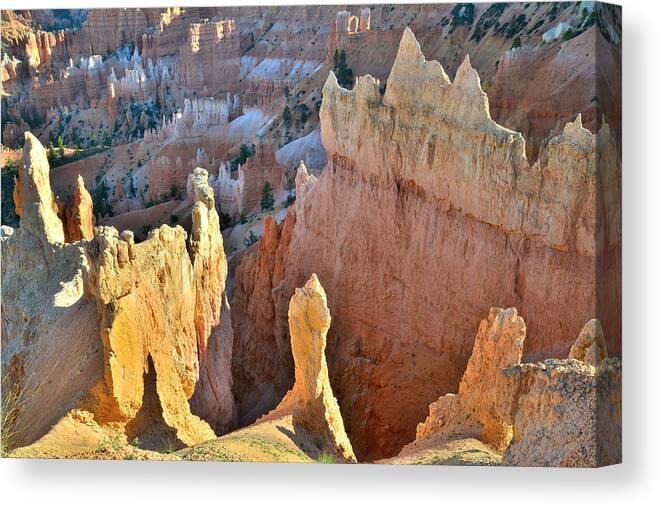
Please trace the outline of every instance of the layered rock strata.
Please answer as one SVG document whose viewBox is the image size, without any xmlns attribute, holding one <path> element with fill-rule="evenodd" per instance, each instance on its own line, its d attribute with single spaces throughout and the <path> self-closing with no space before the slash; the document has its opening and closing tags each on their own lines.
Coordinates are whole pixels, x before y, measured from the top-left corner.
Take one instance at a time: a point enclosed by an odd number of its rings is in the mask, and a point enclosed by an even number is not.
<svg viewBox="0 0 661 507">
<path fill-rule="evenodd" d="M 258 244 L 245 251 L 235 273 L 234 306 L 240 307 L 242 311 L 233 311 L 233 322 L 236 339 L 234 345 L 232 372 L 234 380 L 234 390 L 240 421 L 245 424 L 251 422 L 274 407 L 291 386 L 293 367 L 288 336 L 288 309 L 286 293 L 285 266 L 292 234 L 296 221 L 295 213 L 291 210 L 281 225 L 268 215 L 264 221 L 264 231 Z"/>
<path fill-rule="evenodd" d="M 493 122 L 478 76 L 467 57 L 452 82 L 438 62 L 426 61 L 410 29 L 405 31 L 384 94 L 371 76 L 360 77 L 352 91 L 339 87 L 332 72 L 327 81 L 320 113 L 322 141 L 329 160 L 318 181 L 297 192 L 296 222 L 286 249 L 285 275 L 276 295 L 237 297 L 236 314 L 247 313 L 263 305 L 283 307 L 272 299 L 286 298 L 314 271 L 326 288 L 334 321 L 329 337 L 330 374 L 358 457 L 365 460 L 392 455 L 415 436 L 415 425 L 423 418 L 428 404 L 446 392 L 455 392 L 469 356 L 474 332 L 471 325 L 495 302 L 503 307 L 516 306 L 527 322 L 530 335 L 525 358 L 565 357 L 583 323 L 596 315 L 604 324 L 609 350 L 618 355 L 620 348 L 618 273 L 620 264 L 619 184 L 620 166 L 616 143 L 605 122 L 596 136 L 582 127 L 580 115 L 548 143 L 548 149 L 532 167 L 526 159 L 524 137 Z M 238 269 L 236 287 L 260 286 L 257 271 Z M 255 394 L 270 373 L 258 366 L 251 373 L 256 383 L 238 388 Z M 251 349 L 271 350 L 277 338 L 268 330 Z M 254 363 L 263 366 L 273 361 L 272 356 Z M 237 331 L 235 344 L 248 340 Z M 281 329 L 274 320 L 262 327 Z M 597 300 L 597 286 L 605 296 Z"/>
<path fill-rule="evenodd" d="M 403 449 L 405 455 L 428 441 L 447 446 L 450 442 L 476 438 L 502 454 L 502 463 L 507 465 L 532 466 L 593 467 L 621 462 L 621 365 L 619 359 L 607 357 L 598 320 L 592 320 L 585 325 L 575 343 L 568 359 L 548 359 L 539 363 L 520 364 L 526 333 L 525 324 L 513 308 L 506 310 L 492 308 L 487 319 L 481 322 L 473 350 L 457 394 L 447 394 L 430 405 L 428 418 L 417 427 L 416 442 Z M 593 346 L 600 350 L 597 354 L 575 354 L 576 350 L 593 350 Z"/>
<path fill-rule="evenodd" d="M 210 365 L 209 350 L 230 349 L 222 340 L 231 340 L 227 322 L 221 322 L 221 306 L 227 269 L 217 213 L 204 169 L 194 171 L 195 198 L 190 239 L 182 228 L 163 226 L 150 232 L 145 242 L 135 243 L 131 231 L 119 232 L 111 227 L 97 227 L 94 239 L 64 244 L 64 229 L 54 207 L 46 151 L 32 135 L 27 133 L 20 172 L 22 213 L 19 229 L 3 240 L 2 257 L 3 345 L 3 371 L 10 371 L 10 381 L 26 400 L 16 421 L 14 445 L 25 445 L 37 440 L 71 409 L 82 408 L 92 413 L 97 423 L 120 430 L 129 438 L 138 436 L 149 445 L 158 445 L 167 438 L 186 446 L 215 436 L 209 424 L 191 413 L 188 401 L 195 394 L 194 409 L 218 429 L 232 426 L 234 414 L 228 356 L 212 359 L 227 366 L 226 373 Z M 222 394 L 210 397 L 208 389 Z M 200 372 L 205 372 L 205 382 L 200 382 Z"/>
</svg>

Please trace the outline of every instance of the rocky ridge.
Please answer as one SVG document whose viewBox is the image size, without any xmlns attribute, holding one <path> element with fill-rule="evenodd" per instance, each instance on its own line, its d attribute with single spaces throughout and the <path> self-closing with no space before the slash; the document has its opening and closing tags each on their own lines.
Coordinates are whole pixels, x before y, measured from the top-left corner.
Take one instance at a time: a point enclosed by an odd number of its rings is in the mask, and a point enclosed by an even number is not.
<svg viewBox="0 0 661 507">
<path fill-rule="evenodd" d="M 222 412 L 215 401 L 209 404 L 204 389 L 231 391 L 230 370 L 215 369 L 205 388 L 198 385 L 201 370 L 207 369 L 206 348 L 215 341 L 232 338 L 222 331 L 212 332 L 219 326 L 227 267 L 212 192 L 208 186 L 206 170 L 200 169 L 194 172 L 195 201 L 190 241 L 182 228 L 163 226 L 152 231 L 144 242 L 135 244 L 132 233 L 108 227 L 95 228 L 95 238 L 66 244 L 62 223 L 54 211 L 45 149 L 28 133 L 20 172 L 22 212 L 20 226 L 9 238 L 3 238 L 3 367 L 7 367 L 19 385 L 31 392 L 26 406 L 16 424 L 16 444 L 29 443 L 40 437 L 70 409 L 82 408 L 92 413 L 97 423 L 119 429 L 130 438 L 138 436 L 146 441 L 170 438 L 187 445 L 214 437 L 209 424 L 191 413 L 188 402 L 198 386 L 196 408 L 212 425 L 232 425 L 233 398 L 226 395 Z M 37 388 L 47 382 L 48 389 Z M 41 417 L 32 417 L 37 410 Z"/>
<path fill-rule="evenodd" d="M 592 61 L 597 61 L 597 76 L 618 74 L 617 18 L 607 6 L 581 16 L 576 7 L 512 4 L 465 6 L 458 14 L 451 5 L 363 9 L 336 13 L 337 7 L 217 9 L 209 8 L 95 11 L 81 29 L 45 32 L 27 27 L 2 60 L 3 139 L 18 144 L 31 124 L 42 141 L 113 133 L 107 150 L 75 162 L 80 149 L 50 150 L 49 157 L 63 165 L 49 176 L 45 153 L 34 137 L 27 140 L 29 175 L 14 186 L 17 212 L 27 215 L 16 232 L 3 226 L 3 307 L 15 314 L 3 324 L 3 369 L 38 400 L 26 408 L 20 442 L 39 440 L 44 453 L 72 425 L 105 438 L 117 431 L 124 443 L 137 436 L 152 448 L 165 439 L 179 447 L 259 421 L 250 431 L 282 432 L 289 459 L 313 459 L 329 444 L 337 459 L 369 461 L 394 454 L 413 437 L 430 404 L 449 391 L 460 393 L 442 404 L 471 435 L 444 448 L 449 455 L 475 446 L 486 462 L 588 464 L 618 461 L 614 435 L 598 434 L 604 445 L 580 439 L 600 431 L 586 407 L 617 423 L 617 365 L 607 352 L 620 355 L 620 177 L 618 85 L 595 91 Z M 334 322 L 315 343 L 328 341 L 328 365 L 308 378 L 332 381 L 336 397 L 323 395 L 310 405 L 298 381 L 309 364 L 301 363 L 288 314 L 297 291 L 314 274 Z M 344 90 L 329 71 L 335 49 L 344 50 L 355 74 L 373 73 Z M 280 193 L 274 212 L 256 211 L 264 180 Z M 312 413 L 303 443 L 314 448 L 303 453 L 274 421 L 290 432 Z M 108 204 L 96 230 L 86 180 L 95 199 L 105 184 Z M 569 40 L 536 43 L 537 32 L 566 34 L 568 24 L 583 31 Z M 284 398 L 315 409 L 275 410 L 284 418 L 264 419 Z M 535 27 L 520 34 L 521 48 L 507 40 L 522 16 Z M 474 325 L 494 305 L 517 308 L 490 315 L 474 342 Z M 47 410 L 35 428 L 25 424 L 45 398 Z M 229 276 L 219 227 L 234 222 L 224 238 L 232 264 Z M 62 337 L 72 325 L 77 330 L 67 341 L 72 357 L 63 355 Z M 39 391 L 57 375 L 50 399 Z M 440 437 L 432 419 L 424 441 Z M 577 416 L 544 419 L 548 409 Z M 444 66 L 425 59 L 424 55 L 442 55 Z M 249 434 L 233 431 L 233 446 Z M 560 446 L 564 433 L 578 441 Z M 513 395 L 500 398 L 491 386 Z M 525 408 L 502 410 L 515 401 Z"/>
</svg>

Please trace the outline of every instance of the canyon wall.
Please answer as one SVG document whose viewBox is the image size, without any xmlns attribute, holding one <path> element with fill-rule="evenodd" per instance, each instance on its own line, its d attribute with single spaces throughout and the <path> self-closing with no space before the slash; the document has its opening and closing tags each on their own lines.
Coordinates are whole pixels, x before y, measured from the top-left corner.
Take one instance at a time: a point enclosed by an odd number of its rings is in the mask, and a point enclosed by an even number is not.
<svg viewBox="0 0 661 507">
<path fill-rule="evenodd" d="M 371 459 L 392 455 L 414 437 L 416 423 L 423 419 L 428 404 L 444 393 L 455 391 L 469 356 L 474 334 L 473 324 L 491 305 L 516 306 L 528 324 L 527 360 L 566 356 L 583 323 L 596 316 L 604 323 L 611 353 L 620 354 L 620 306 L 615 281 L 607 299 L 596 301 L 597 278 L 618 280 L 620 261 L 619 187 L 620 167 L 615 140 L 605 122 L 596 136 L 582 127 L 580 115 L 549 143 L 548 149 L 533 166 L 526 160 L 524 137 L 493 122 L 478 75 L 466 57 L 452 83 L 438 62 L 426 62 L 414 35 L 406 29 L 383 96 L 378 82 L 369 76 L 360 77 L 351 92 L 338 86 L 333 73 L 327 79 L 321 111 L 321 138 L 329 160 L 318 181 L 297 192 L 294 228 L 286 248 L 285 274 L 276 291 L 237 297 L 236 314 L 251 312 L 250 308 L 268 307 L 274 332 L 267 332 L 252 349 L 274 342 L 282 327 L 277 320 L 280 296 L 285 298 L 314 271 L 325 286 L 334 320 L 329 335 L 329 361 L 331 377 L 358 458 Z M 234 287 L 260 286 L 260 271 L 238 269 Z M 268 376 L 259 366 L 250 373 L 253 378 Z M 249 339 L 238 331 L 234 342 L 239 344 Z M 257 381 L 248 391 L 260 391 Z"/>
<path fill-rule="evenodd" d="M 210 90 L 213 94 L 218 90 L 227 90 L 229 86 L 239 79 L 240 59 L 242 53 L 239 34 L 236 30 L 236 24 L 234 20 L 224 20 L 190 24 L 188 39 L 181 49 L 180 56 L 177 66 L 177 79 L 179 84 L 191 90 L 207 95 Z"/>
</svg>

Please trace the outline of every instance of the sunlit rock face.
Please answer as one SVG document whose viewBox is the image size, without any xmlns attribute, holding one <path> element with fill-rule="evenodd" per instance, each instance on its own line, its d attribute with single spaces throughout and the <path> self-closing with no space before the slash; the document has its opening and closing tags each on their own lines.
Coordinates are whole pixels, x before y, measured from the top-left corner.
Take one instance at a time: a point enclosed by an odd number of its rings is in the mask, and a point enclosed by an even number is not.
<svg viewBox="0 0 661 507">
<path fill-rule="evenodd" d="M 92 199 L 85 186 L 83 178 L 80 175 L 77 180 L 76 188 L 74 192 L 72 203 L 66 207 L 66 226 L 65 235 L 68 242 L 76 242 L 84 239 L 89 240 L 94 237 L 95 218 L 93 212 L 93 204 Z"/>
<path fill-rule="evenodd" d="M 98 423 L 122 430 L 128 438 L 139 437 L 153 444 L 167 437 L 187 446 L 215 436 L 210 424 L 220 429 L 234 425 L 234 406 L 231 394 L 230 357 L 214 357 L 212 366 L 206 353 L 228 348 L 222 341 L 228 340 L 231 351 L 231 334 L 220 318 L 227 269 L 219 221 L 206 170 L 196 169 L 193 175 L 194 199 L 190 239 L 182 228 L 164 226 L 151 231 L 146 241 L 135 243 L 132 232 L 106 227 L 96 227 L 92 238 L 64 244 L 65 235 L 49 184 L 49 168 L 43 146 L 28 133 L 20 170 L 21 223 L 17 230 L 3 241 L 2 255 L 3 347 L 2 363 L 24 394 L 27 403 L 17 420 L 14 446 L 33 443 L 71 409 L 82 408 L 91 412 Z M 191 413 L 188 400 L 195 394 L 195 412 L 205 417 L 209 424 Z M 209 391 L 225 393 L 220 399 L 209 400 Z"/>
<path fill-rule="evenodd" d="M 332 73 L 325 84 L 321 112 L 321 138 L 329 160 L 318 181 L 300 193 L 297 186 L 296 221 L 287 249 L 284 282 L 264 300 L 255 294 L 237 303 L 237 314 L 270 301 L 272 319 L 266 329 L 275 327 L 279 297 L 286 298 L 314 271 L 325 288 L 334 322 L 329 332 L 329 372 L 358 458 L 371 459 L 391 455 L 414 437 L 416 424 L 424 418 L 428 404 L 446 392 L 455 392 L 473 346 L 474 324 L 494 304 L 504 307 L 515 306 L 526 320 L 529 336 L 525 359 L 565 357 L 584 322 L 596 316 L 603 322 L 609 350 L 620 353 L 619 295 L 612 291 L 597 302 L 595 270 L 611 281 L 618 278 L 620 261 L 618 200 L 620 167 L 614 138 L 605 122 L 596 136 L 583 128 L 580 115 L 549 143 L 548 149 L 534 165 L 527 162 L 524 137 L 495 123 L 490 116 L 488 98 L 481 88 L 480 79 L 467 57 L 451 81 L 439 63 L 426 61 L 412 32 L 406 29 L 384 94 L 371 76 L 360 77 L 352 91 L 339 87 Z M 237 283 L 249 286 L 260 284 L 254 271 L 237 271 Z M 276 343 L 277 331 L 264 333 L 259 343 Z M 269 375 L 258 367 L 250 374 L 259 381 Z"/>
<path fill-rule="evenodd" d="M 342 459 L 355 462 L 355 456 L 350 442 L 345 431 L 341 413 L 330 383 L 325 352 L 327 343 L 326 338 L 331 321 L 324 290 L 314 273 L 302 288 L 297 288 L 289 303 L 288 320 L 291 342 L 291 349 L 295 366 L 295 380 L 293 388 L 288 392 L 278 406 L 267 418 L 271 418 L 282 413 L 293 413 L 294 424 L 302 427 L 314 434 L 321 435 L 332 442 L 332 446 Z"/>
<path fill-rule="evenodd" d="M 416 440 L 404 448 L 402 456 L 426 448 L 441 449 L 456 442 L 469 442 L 474 438 L 492 448 L 506 465 L 530 466 L 597 467 L 621 462 L 621 364 L 619 359 L 607 357 L 605 348 L 599 347 L 599 354 L 580 354 L 595 345 L 603 344 L 600 323 L 595 318 L 589 321 L 578 336 L 568 359 L 548 359 L 542 362 L 521 364 L 521 359 L 526 339 L 526 325 L 514 308 L 504 310 L 492 307 L 487 318 L 480 323 L 472 353 L 456 394 L 446 394 L 430 405 L 428 417 L 417 427 Z"/>
</svg>

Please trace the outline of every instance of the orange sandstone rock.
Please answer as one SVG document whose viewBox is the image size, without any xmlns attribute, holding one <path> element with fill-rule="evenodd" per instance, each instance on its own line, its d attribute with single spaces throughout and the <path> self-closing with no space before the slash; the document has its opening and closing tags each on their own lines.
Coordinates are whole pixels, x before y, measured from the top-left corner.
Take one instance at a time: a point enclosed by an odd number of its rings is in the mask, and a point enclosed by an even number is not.
<svg viewBox="0 0 661 507">
<path fill-rule="evenodd" d="M 136 244 L 130 231 L 119 232 L 111 227 L 97 227 L 93 240 L 65 245 L 62 224 L 53 207 L 54 202 L 48 181 L 48 165 L 43 148 L 35 138 L 27 134 L 20 175 L 23 212 L 18 230 L 3 240 L 2 263 L 3 338 L 2 368 L 20 358 L 22 366 L 12 380 L 29 400 L 18 418 L 14 445 L 30 444 L 42 436 L 71 409 L 84 408 L 93 414 L 96 422 L 122 431 L 128 437 L 138 436 L 150 445 L 160 445 L 165 438 L 187 445 L 215 437 L 209 424 L 191 413 L 188 400 L 198 391 L 196 410 L 219 428 L 233 423 L 229 357 L 222 363 L 209 364 L 206 351 L 215 328 L 220 325 L 226 266 L 216 210 L 205 170 L 197 169 L 193 179 L 195 200 L 190 242 L 183 228 L 163 226 L 150 232 L 146 241 Z M 208 389 L 227 393 L 219 402 L 209 402 Z M 214 349 L 224 346 L 217 341 L 232 338 L 221 332 L 211 339 Z M 200 370 L 208 376 L 204 384 L 200 382 Z M 226 367 L 226 371 L 214 371 L 215 366 Z"/>
<path fill-rule="evenodd" d="M 58 206 L 50 185 L 49 174 L 49 166 L 46 151 L 38 140 L 30 133 L 26 131 L 18 183 L 19 197 L 16 201 L 16 210 L 20 210 L 21 226 L 28 230 L 37 237 L 42 237 L 49 243 L 64 243 L 64 234 L 62 224 L 58 217 Z"/>
<path fill-rule="evenodd" d="M 570 350 L 569 359 L 574 359 L 591 365 L 597 367 L 602 361 L 608 357 L 607 349 L 603 333 L 600 322 L 596 319 L 591 319 L 583 328 L 576 341 Z"/>
<path fill-rule="evenodd" d="M 314 273 L 303 288 L 297 289 L 291 299 L 288 312 L 291 347 L 295 365 L 295 382 L 293 387 L 274 411 L 264 418 L 264 420 L 282 416 L 283 413 L 293 413 L 294 425 L 299 426 L 316 435 L 322 435 L 330 440 L 335 451 L 342 459 L 356 462 L 350 441 L 345 431 L 342 417 L 331 387 L 325 354 L 326 346 L 326 338 L 331 319 L 324 290 Z"/>
<path fill-rule="evenodd" d="M 504 310 L 492 309 L 487 320 L 482 321 L 468 365 L 457 394 L 448 394 L 430 405 L 428 418 L 418 426 L 416 441 L 405 448 L 403 455 L 439 442 L 443 445 L 453 441 L 476 438 L 503 454 L 503 464 L 525 466 L 548 466 L 593 467 L 621 462 L 621 367 L 619 359 L 602 357 L 595 368 L 589 353 L 581 360 L 571 357 L 565 360 L 549 359 L 539 363 L 520 364 L 525 335 L 525 325 L 514 309 Z M 571 350 L 584 352 L 587 343 L 598 347 L 600 323 L 594 319 L 587 323 Z"/>
<path fill-rule="evenodd" d="M 92 239 L 94 235 L 95 218 L 93 212 L 93 204 L 92 199 L 88 191 L 86 190 L 83 178 L 79 175 L 77 181 L 77 185 L 74 192 L 72 204 L 66 208 L 66 222 L 67 228 L 65 236 L 68 242 L 75 242 L 83 239 L 88 240 Z"/>
</svg>

